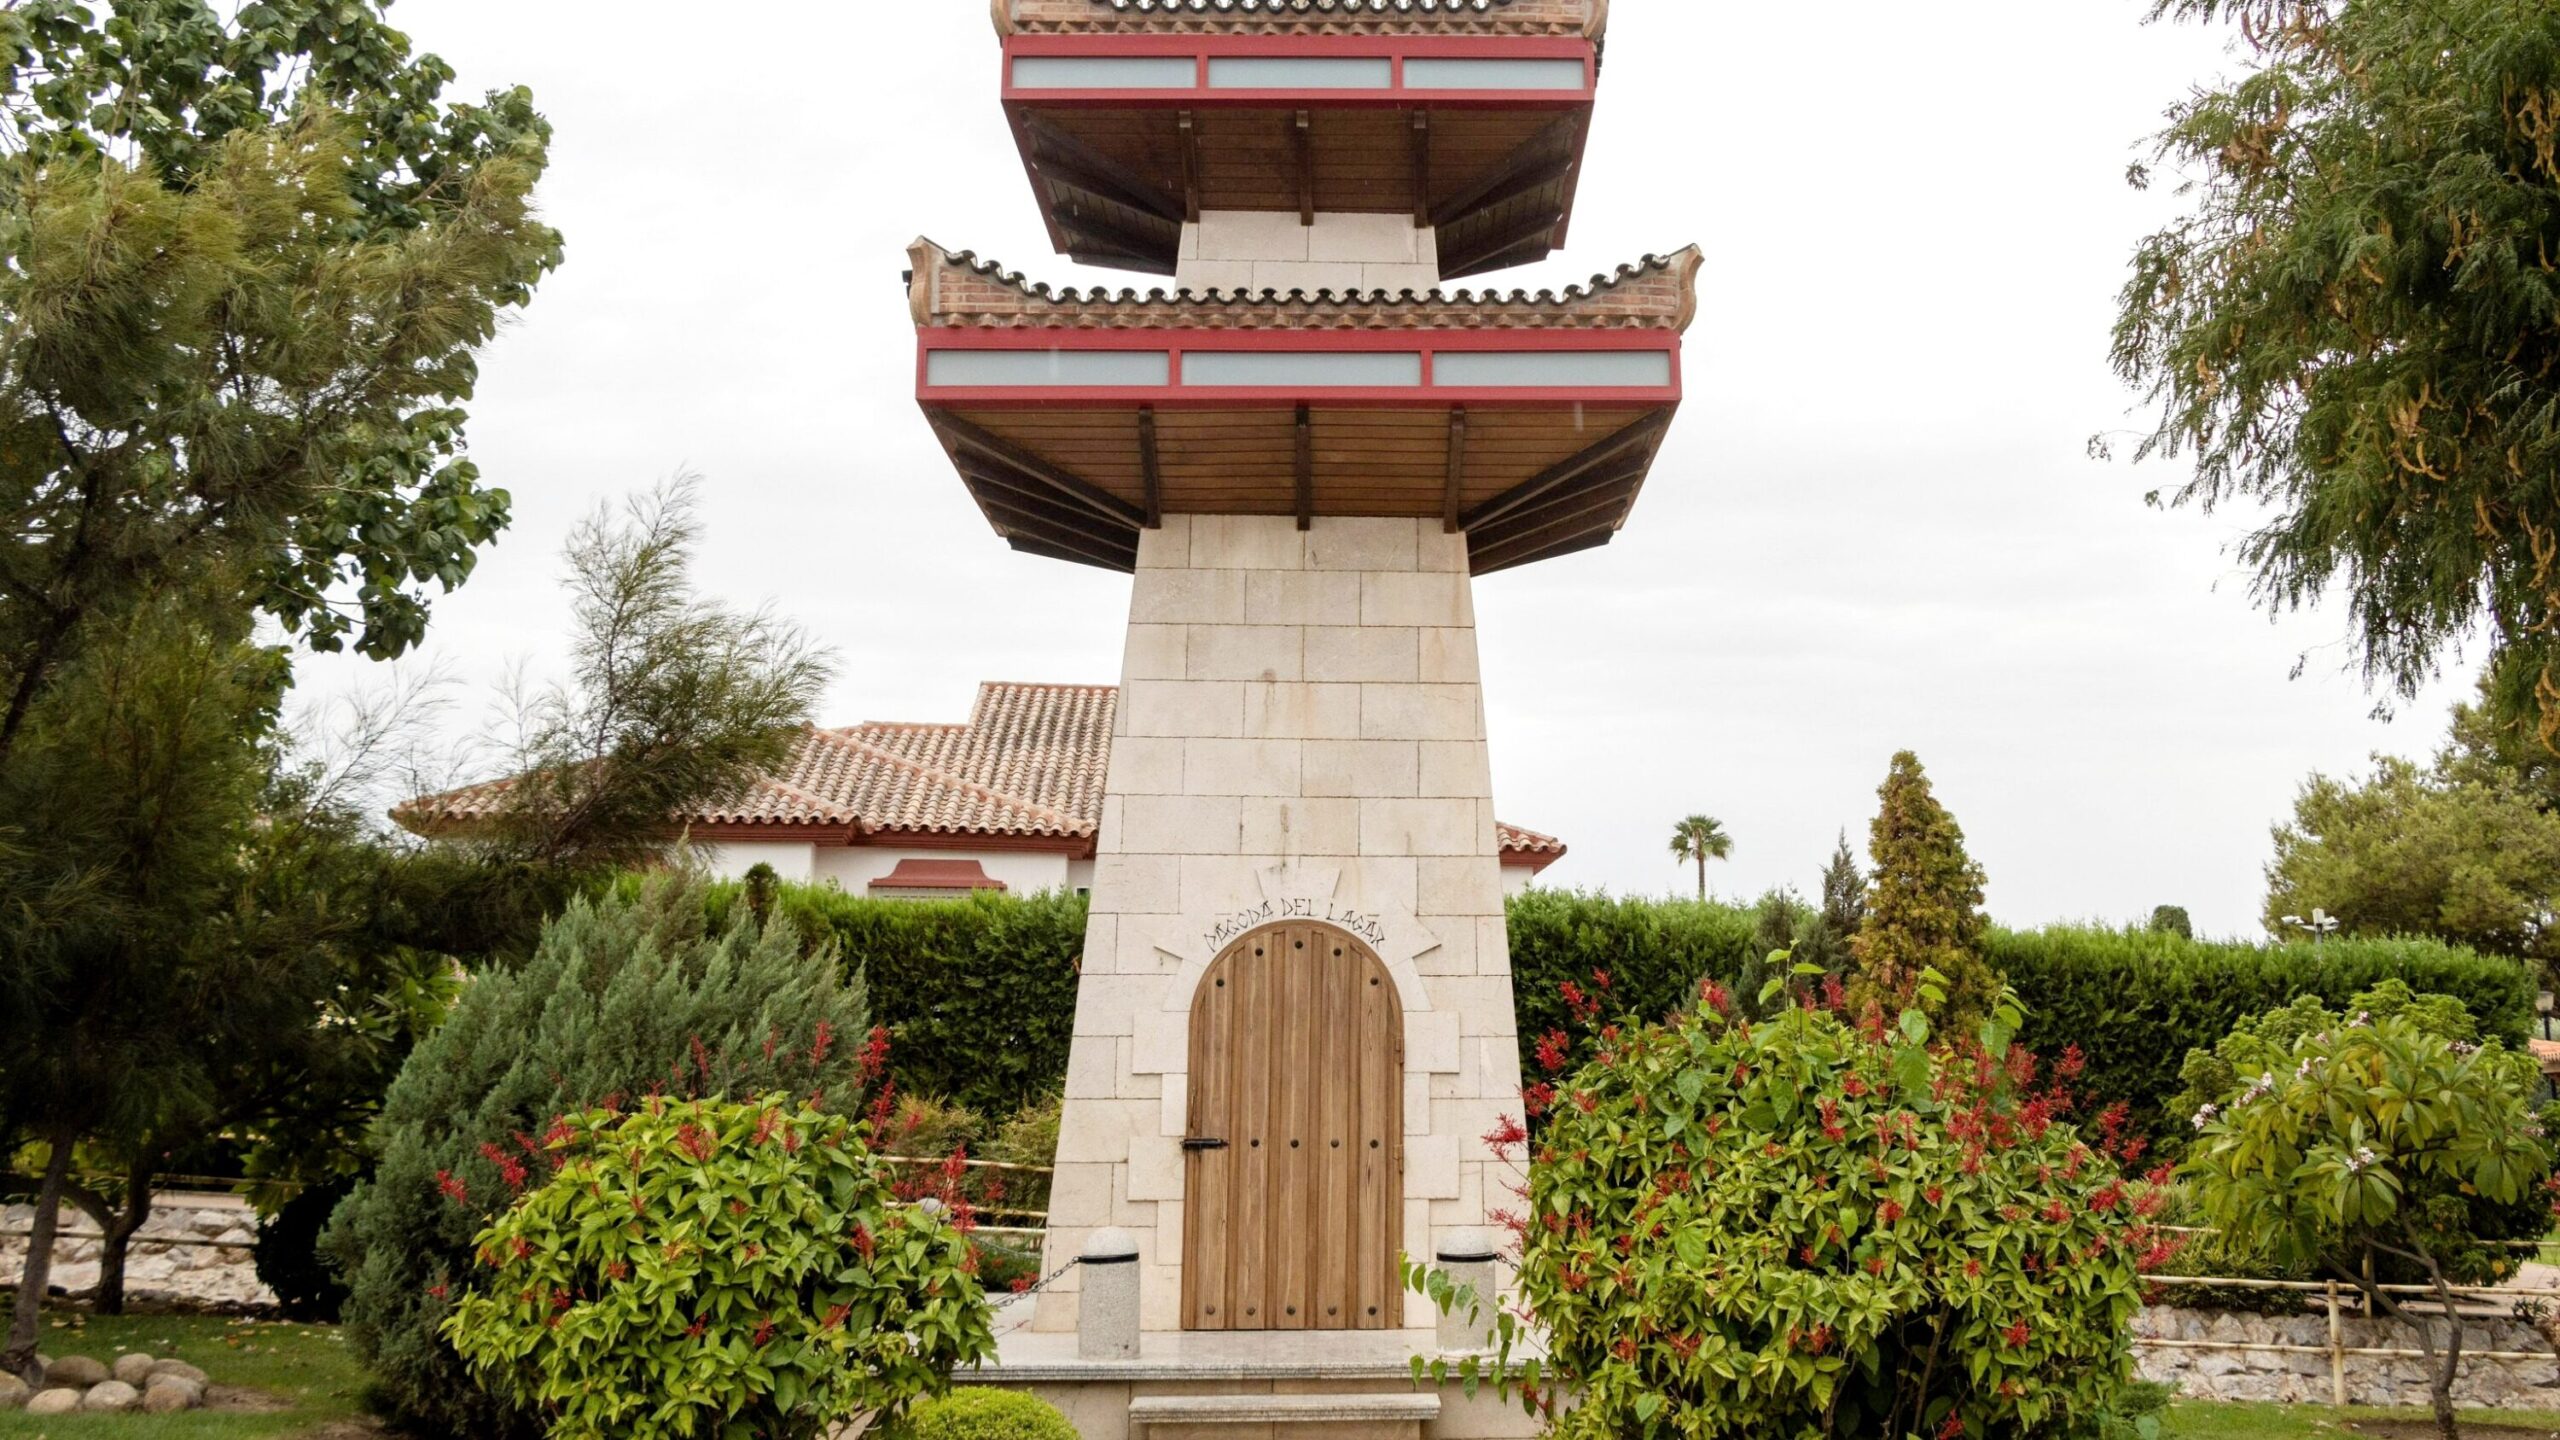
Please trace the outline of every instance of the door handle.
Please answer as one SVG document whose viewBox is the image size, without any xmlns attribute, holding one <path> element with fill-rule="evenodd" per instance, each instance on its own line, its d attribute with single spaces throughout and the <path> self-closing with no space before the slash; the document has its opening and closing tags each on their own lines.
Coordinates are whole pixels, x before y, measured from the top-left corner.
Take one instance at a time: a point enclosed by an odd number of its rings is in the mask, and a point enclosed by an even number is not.
<svg viewBox="0 0 2560 1440">
<path fill-rule="evenodd" d="M 1181 1148 L 1186 1152 L 1195 1153 L 1222 1150 L 1229 1148 L 1229 1142 L 1223 1139 L 1194 1137 L 1183 1139 Z"/>
</svg>

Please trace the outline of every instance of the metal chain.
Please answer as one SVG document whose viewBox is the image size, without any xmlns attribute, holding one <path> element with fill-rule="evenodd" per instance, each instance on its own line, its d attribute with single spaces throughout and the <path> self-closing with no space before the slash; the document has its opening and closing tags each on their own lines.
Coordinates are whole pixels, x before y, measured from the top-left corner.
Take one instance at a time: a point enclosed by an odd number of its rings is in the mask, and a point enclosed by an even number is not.
<svg viewBox="0 0 2560 1440">
<path fill-rule="evenodd" d="M 1031 1285 L 991 1302 L 991 1309 L 1000 1315 L 1017 1302 L 1030 1300 L 1044 1291 L 1082 1263 L 1080 1257 L 1069 1260 Z M 1027 1312 L 1023 1317 L 1000 1330 L 993 1331 L 992 1338 L 1000 1340 L 1029 1324 L 1033 1316 Z"/>
</svg>

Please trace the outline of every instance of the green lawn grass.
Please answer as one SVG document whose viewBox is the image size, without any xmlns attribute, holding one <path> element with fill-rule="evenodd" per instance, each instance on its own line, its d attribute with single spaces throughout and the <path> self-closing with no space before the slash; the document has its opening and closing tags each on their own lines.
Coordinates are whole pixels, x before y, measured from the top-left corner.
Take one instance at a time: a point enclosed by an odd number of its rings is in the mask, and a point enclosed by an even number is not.
<svg viewBox="0 0 2560 1440">
<path fill-rule="evenodd" d="M 2427 1411 L 2355 1408 L 2340 1410 L 2324 1406 L 2179 1402 L 2172 1405 L 2163 1433 L 2174 1440 L 2296 1440 L 2300 1437 L 2334 1437 L 2348 1434 L 2344 1423 L 2354 1420 L 2387 1419 L 2421 1421 L 2429 1418 Z M 2464 1421 L 2534 1427 L 2542 1434 L 2560 1434 L 2560 1412 L 2464 1411 Z"/>
<path fill-rule="evenodd" d="M 330 1422 L 360 1416 L 359 1393 L 365 1378 L 331 1326 L 179 1316 L 106 1318 L 72 1316 L 49 1320 L 41 1347 L 48 1356 L 87 1355 L 111 1364 L 118 1354 L 137 1352 L 185 1361 L 207 1372 L 215 1385 L 254 1388 L 286 1402 L 288 1408 L 269 1413 L 195 1411 L 176 1415 L 82 1415 L 41 1418 L 0 1410 L 0 1437 L 52 1440 L 284 1440 Z"/>
</svg>

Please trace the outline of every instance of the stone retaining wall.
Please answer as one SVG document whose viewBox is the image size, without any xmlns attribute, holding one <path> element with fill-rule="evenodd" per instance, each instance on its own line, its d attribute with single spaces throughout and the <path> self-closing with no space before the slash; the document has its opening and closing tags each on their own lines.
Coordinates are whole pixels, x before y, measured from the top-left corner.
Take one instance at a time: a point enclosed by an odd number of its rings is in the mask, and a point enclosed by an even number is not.
<svg viewBox="0 0 2560 1440">
<path fill-rule="evenodd" d="M 2327 1403 L 2333 1398 L 2329 1324 L 2326 1312 L 2286 1316 L 2154 1307 L 2137 1316 L 2135 1354 L 2143 1379 L 2178 1385 L 2184 1394 L 2199 1399 Z M 2454 1395 L 2459 1405 L 2560 1410 L 2560 1357 L 2540 1329 L 2521 1320 L 2477 1318 L 2465 1322 L 2465 1352 L 2531 1352 L 2548 1358 L 2525 1361 L 2465 1359 Z M 2424 1407 L 2430 1401 L 2423 1359 L 2347 1355 L 2344 1368 L 2350 1404 Z M 2404 1322 L 2347 1317 L 2341 1321 L 2341 1343 L 2347 1348 L 2419 1349 L 2415 1328 Z M 2190 1349 L 2143 1345 L 2139 1337 L 2228 1343 L 2316 1347 L 2320 1353 L 2291 1354 L 2229 1349 Z"/>
<path fill-rule="evenodd" d="M 226 1307 L 273 1306 L 277 1298 L 257 1279 L 252 1258 L 256 1214 L 238 1201 L 219 1197 L 165 1197 L 156 1202 L 154 1212 L 128 1249 L 126 1291 L 129 1300 Z M 94 1289 L 98 1281 L 100 1242 L 93 1238 L 63 1238 L 55 1247 L 50 1286 L 72 1294 Z M 22 1204 L 0 1208 L 0 1274 L 15 1278 L 23 1269 L 34 1210 Z M 95 1236 L 97 1227 L 87 1214 L 66 1209 L 59 1224 L 69 1236 Z M 216 1242 L 211 1244 L 171 1244 L 175 1240 Z"/>
</svg>

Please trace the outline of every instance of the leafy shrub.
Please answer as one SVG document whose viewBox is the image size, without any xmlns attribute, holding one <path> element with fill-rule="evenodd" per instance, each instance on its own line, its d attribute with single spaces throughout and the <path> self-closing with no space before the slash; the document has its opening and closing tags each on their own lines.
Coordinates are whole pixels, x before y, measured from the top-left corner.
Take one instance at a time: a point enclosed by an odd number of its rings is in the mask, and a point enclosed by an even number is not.
<svg viewBox="0 0 2560 1440">
<path fill-rule="evenodd" d="M 2500 1279 L 2514 1269 L 2514 1258 L 2489 1244 L 2481 1224 L 2513 1209 L 2548 1203 L 2555 1159 L 2544 1121 L 2530 1104 L 2542 1078 L 2531 1056 L 2444 1036 L 2429 1027 L 2430 1007 L 2419 1004 L 2394 1014 L 2339 1017 L 2283 1042 L 2248 1034 L 2235 1046 L 2240 1086 L 2192 1117 L 2199 1136 L 2184 1170 L 2212 1221 L 2231 1237 L 2256 1241 L 2279 1261 L 2316 1264 L 2361 1289 L 2372 1312 L 2401 1317 L 2404 1303 L 2380 1280 L 2384 1261 L 2398 1260 L 2423 1269 L 2440 1317 L 2413 1326 L 2427 1360 L 2438 1423 L 2447 1437 L 2456 1433 L 2451 1395 L 2465 1325 L 2450 1284 Z"/>
<path fill-rule="evenodd" d="M 348 1292 L 320 1249 L 321 1236 L 335 1207 L 352 1191 L 353 1181 L 304 1187 L 259 1225 L 252 1259 L 259 1281 L 275 1294 L 287 1319 L 337 1323 Z"/>
<path fill-rule="evenodd" d="M 952 1368 L 993 1354 L 988 1313 L 966 1237 L 932 1210 L 893 1203 L 886 1172 L 850 1121 L 775 1094 L 748 1103 L 651 1099 L 630 1115 L 607 1108 L 556 1122 L 542 1145 L 551 1174 L 476 1238 L 487 1287 L 460 1299 L 441 1330 L 475 1368 L 548 1417 L 553 1440 L 661 1440 L 710 1434 L 774 1440 L 811 1440 L 861 1416 L 894 1419 L 911 1400 L 947 1389 Z"/>
<path fill-rule="evenodd" d="M 939 1096 L 982 1115 L 1007 1115 L 1063 1087 L 1087 920 L 1087 901 L 1076 894 L 988 895 L 962 901 L 895 901 L 853 896 L 829 887 L 784 884 L 773 904 L 816 947 L 831 947 L 850 971 L 868 976 L 875 1020 L 891 1033 L 891 1078 L 900 1092 Z M 715 887 L 711 901 L 715 926 L 744 903 L 741 886 Z"/>
<path fill-rule="evenodd" d="M 2006 1043 L 2013 1004 L 1963 1048 L 1927 1045 L 1928 1024 L 1913 1010 L 1891 1031 L 1878 1016 L 1854 1026 L 1829 1010 L 1802 1007 L 1755 1026 L 1713 986 L 1703 1005 L 1670 1025 L 1611 1027 L 1594 1062 L 1530 1093 L 1551 1114 L 1530 1170 L 1527 1214 L 1511 1220 L 1520 1239 L 1519 1294 L 1553 1357 L 1524 1375 L 1532 1403 L 1577 1394 L 1551 1424 L 1560 1440 L 1598 1440 L 1673 1428 L 1691 1440 L 1802 1435 L 2085 1436 L 2121 1414 L 2133 1368 L 2127 1324 L 2140 1305 L 2137 1265 L 2166 1251 L 2151 1219 L 2162 1199 L 2060 1120 L 2066 1098 L 2037 1086 L 2033 1060 Z M 1418 1287 L 1448 1303 L 1446 1277 L 1422 1276 Z M 1505 1148 L 1526 1138 L 1514 1127 L 1486 1138 Z M 1502 1315 L 1503 1351 L 1520 1332 Z"/>
<path fill-rule="evenodd" d="M 861 1041 L 867 1018 L 860 976 L 849 985 L 830 952 L 807 953 L 787 922 L 708 931 L 699 888 L 662 882 L 571 907 L 546 926 L 536 952 L 517 969 L 483 974 L 468 986 L 449 1021 L 420 1044 L 389 1091 L 375 1136 L 382 1151 L 376 1173 L 340 1206 L 322 1243 L 350 1286 L 345 1333 L 390 1406 L 415 1430 L 493 1440 L 538 1433 L 532 1416 L 508 1399 L 483 1393 L 438 1330 L 474 1274 L 475 1239 L 543 1160 L 531 1153 L 557 1116 L 615 1100 L 628 1104 L 650 1094 L 752 1094 L 785 1089 L 847 1114 L 862 1104 L 866 1064 L 878 1059 Z"/>
<path fill-rule="evenodd" d="M 1077 1431 L 1060 1411 L 1034 1396 L 1023 1392 L 971 1387 L 917 1404 L 895 1430 L 895 1440 L 1077 1440 Z"/>
</svg>

